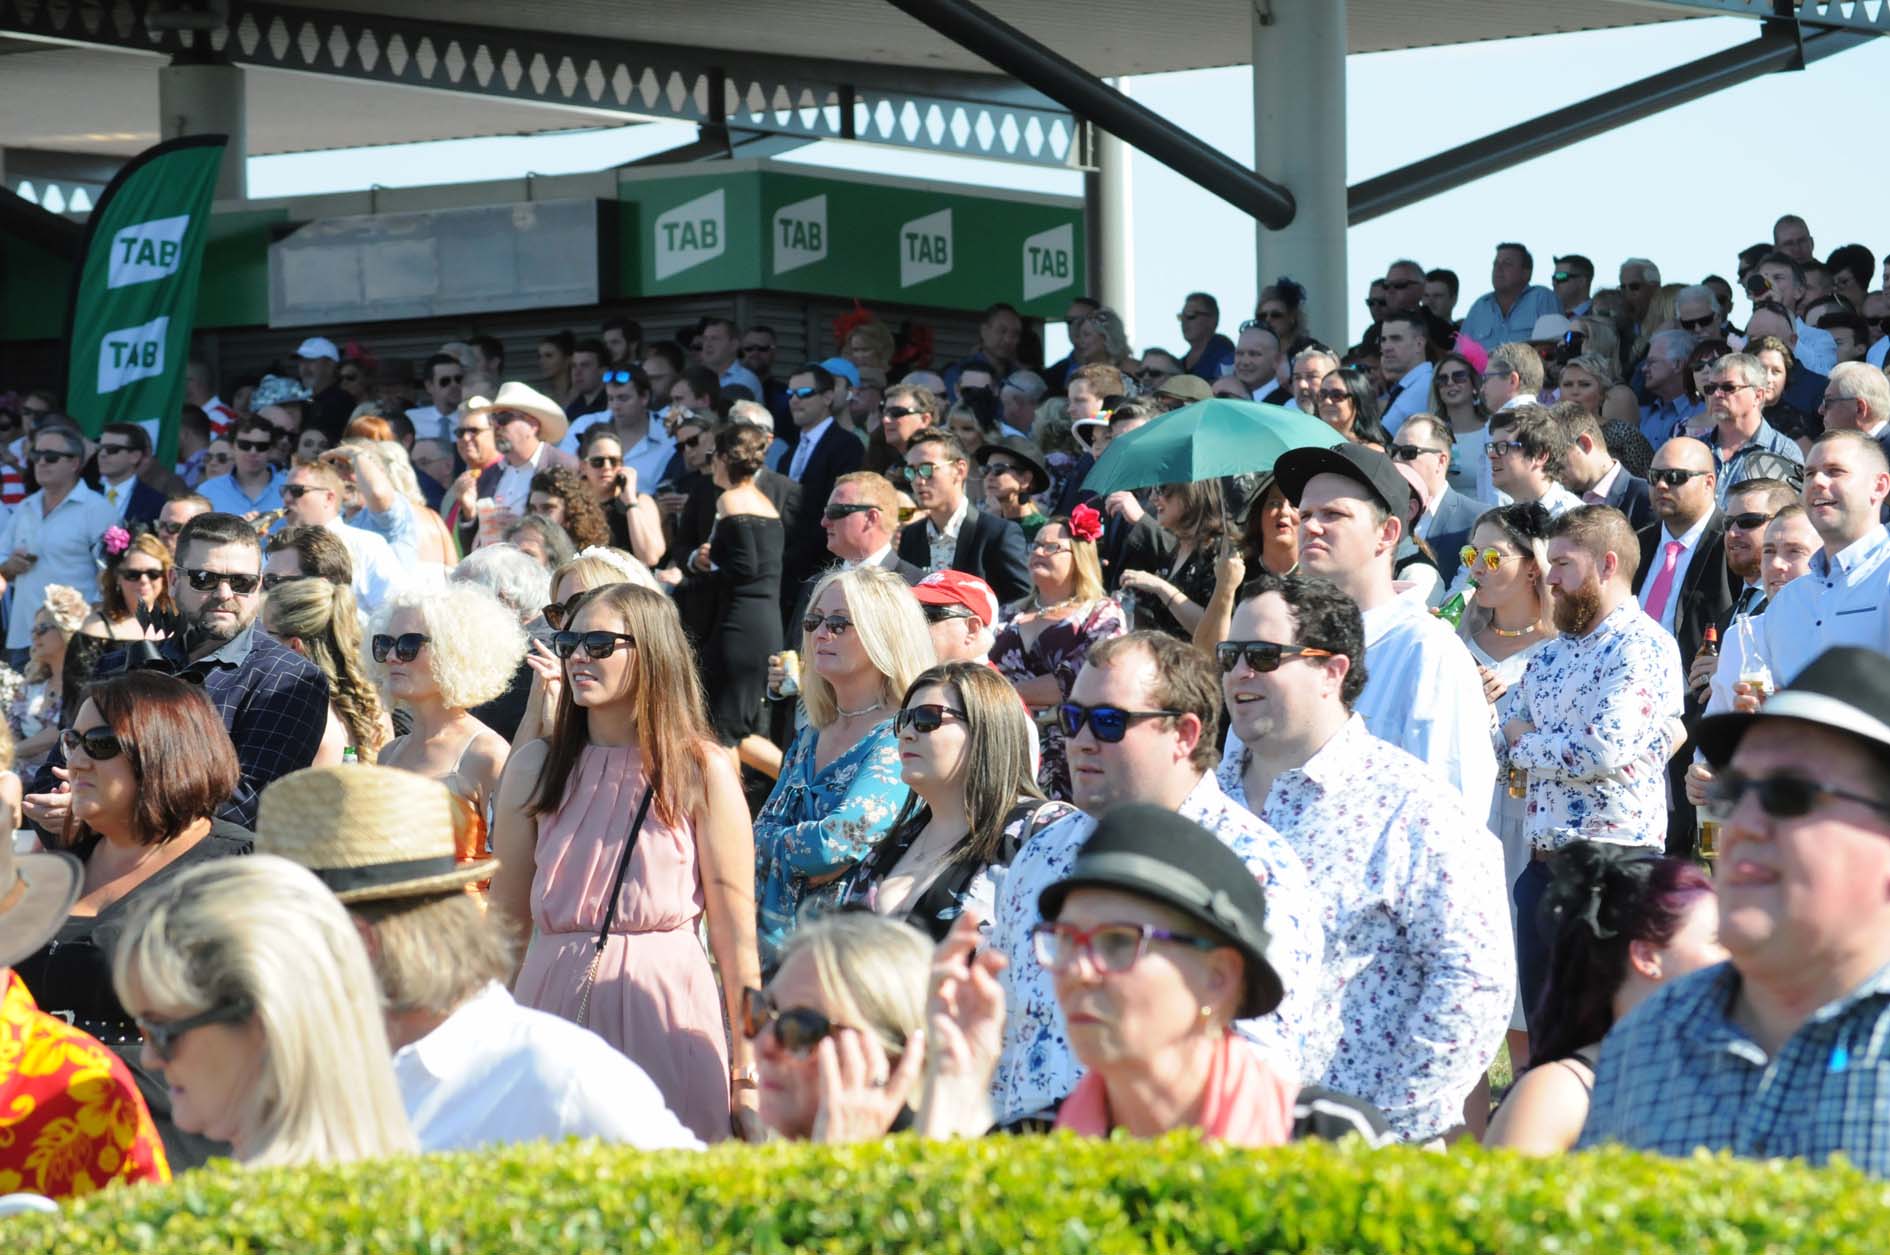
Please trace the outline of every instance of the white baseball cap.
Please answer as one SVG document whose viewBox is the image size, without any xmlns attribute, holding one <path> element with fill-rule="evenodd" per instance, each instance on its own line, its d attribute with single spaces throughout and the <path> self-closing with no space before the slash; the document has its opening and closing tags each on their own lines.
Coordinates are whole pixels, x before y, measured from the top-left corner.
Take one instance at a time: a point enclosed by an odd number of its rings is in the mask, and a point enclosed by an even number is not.
<svg viewBox="0 0 1890 1255">
<path fill-rule="evenodd" d="M 296 352 L 297 357 L 306 359 L 326 358 L 339 362 L 340 351 L 331 339 L 317 336 L 306 339 L 301 343 Z"/>
</svg>

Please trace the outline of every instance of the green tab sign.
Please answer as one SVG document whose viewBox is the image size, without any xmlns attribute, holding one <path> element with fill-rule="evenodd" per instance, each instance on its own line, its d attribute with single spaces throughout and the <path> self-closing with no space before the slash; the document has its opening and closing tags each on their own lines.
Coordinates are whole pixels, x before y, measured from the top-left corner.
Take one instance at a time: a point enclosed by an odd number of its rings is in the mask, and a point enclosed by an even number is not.
<svg viewBox="0 0 1890 1255">
<path fill-rule="evenodd" d="M 1006 300 L 1028 314 L 1058 318 L 1082 286 L 1084 271 L 1082 207 L 1075 199 L 988 193 L 899 180 L 801 173 L 804 167 L 746 160 L 709 175 L 624 174 L 618 191 L 639 247 L 626 250 L 625 291 L 647 296 L 748 289 L 772 290 L 969 309 Z"/>
<path fill-rule="evenodd" d="M 157 458 L 166 466 L 175 459 L 179 410 L 211 203 L 225 144 L 225 136 L 180 137 L 147 150 L 119 170 L 91 216 L 69 306 L 67 410 L 94 437 L 108 422 L 156 423 Z"/>
</svg>

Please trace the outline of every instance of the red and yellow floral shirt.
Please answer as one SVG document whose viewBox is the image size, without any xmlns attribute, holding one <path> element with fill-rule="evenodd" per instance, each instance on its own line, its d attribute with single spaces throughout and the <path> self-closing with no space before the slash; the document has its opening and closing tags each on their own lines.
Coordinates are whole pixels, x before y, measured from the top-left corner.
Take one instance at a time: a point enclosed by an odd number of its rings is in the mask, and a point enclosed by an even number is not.
<svg viewBox="0 0 1890 1255">
<path fill-rule="evenodd" d="M 26 986 L 11 969 L 0 969 L 5 978 L 0 994 L 0 1194 L 23 1192 L 59 1199 L 87 1196 L 115 1181 L 165 1183 L 171 1179 L 167 1158 L 147 1107 L 124 1063 L 101 1043 L 58 1018 L 39 1011 Z"/>
</svg>

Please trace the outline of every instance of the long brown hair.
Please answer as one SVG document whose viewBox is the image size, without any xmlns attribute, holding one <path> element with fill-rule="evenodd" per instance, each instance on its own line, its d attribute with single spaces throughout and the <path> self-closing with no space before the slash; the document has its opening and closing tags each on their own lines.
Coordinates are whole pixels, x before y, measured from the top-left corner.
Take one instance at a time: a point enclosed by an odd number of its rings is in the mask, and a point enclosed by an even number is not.
<svg viewBox="0 0 1890 1255">
<path fill-rule="evenodd" d="M 665 595 L 632 584 L 611 584 L 584 595 L 570 617 L 595 604 L 619 619 L 624 633 L 635 638 L 630 650 L 630 701 L 634 704 L 633 728 L 651 780 L 658 789 L 653 805 L 664 822 L 675 824 L 696 808 L 705 796 L 703 748 L 711 737 L 704 693 L 693 654 L 672 601 Z M 587 710 L 568 697 L 561 704 L 537 790 L 527 808 L 534 818 L 556 810 L 564 801 L 578 758 L 590 742 Z"/>
<path fill-rule="evenodd" d="M 154 533 L 140 532 L 132 538 L 125 550 L 108 560 L 106 567 L 99 574 L 100 614 L 109 623 L 117 623 L 134 616 L 137 610 L 124 597 L 119 576 L 124 561 L 134 552 L 156 559 L 161 565 L 158 596 L 153 609 L 162 614 L 174 613 L 176 608 L 169 591 L 169 575 L 174 562 L 170 551 Z"/>
</svg>

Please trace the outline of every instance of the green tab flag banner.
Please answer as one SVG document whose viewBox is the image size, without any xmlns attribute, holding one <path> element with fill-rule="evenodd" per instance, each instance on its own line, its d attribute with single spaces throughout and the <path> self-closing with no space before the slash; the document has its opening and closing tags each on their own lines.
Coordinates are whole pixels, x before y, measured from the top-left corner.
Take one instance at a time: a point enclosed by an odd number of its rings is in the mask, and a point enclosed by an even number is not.
<svg viewBox="0 0 1890 1255">
<path fill-rule="evenodd" d="M 111 422 L 141 422 L 152 428 L 161 466 L 175 462 L 180 407 L 211 205 L 227 136 L 201 135 L 168 140 L 136 156 L 117 173 L 91 215 L 70 302 L 66 409 L 90 436 Z"/>
</svg>

